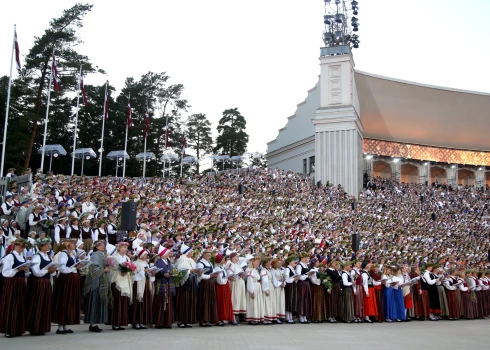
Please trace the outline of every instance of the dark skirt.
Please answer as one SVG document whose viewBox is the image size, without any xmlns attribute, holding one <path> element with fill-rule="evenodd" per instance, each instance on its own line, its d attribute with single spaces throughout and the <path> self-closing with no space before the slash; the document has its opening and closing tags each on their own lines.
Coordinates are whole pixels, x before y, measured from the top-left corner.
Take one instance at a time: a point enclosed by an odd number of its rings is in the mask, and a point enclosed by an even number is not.
<svg viewBox="0 0 490 350">
<path fill-rule="evenodd" d="M 451 319 L 459 319 L 460 315 L 460 308 L 457 295 L 455 290 L 445 290 L 448 307 L 448 317 Z"/>
<path fill-rule="evenodd" d="M 108 234 L 107 236 L 108 242 L 112 245 L 117 245 L 118 241 L 117 243 L 117 235 L 115 234 Z"/>
<path fill-rule="evenodd" d="M 299 315 L 305 316 L 310 318 L 312 314 L 312 298 L 311 293 L 310 284 L 308 280 L 307 280 L 297 282 L 298 296 L 298 305 L 297 310 Z"/>
<path fill-rule="evenodd" d="M 116 327 L 125 326 L 129 324 L 129 317 L 130 298 L 127 296 L 122 296 L 120 291 L 116 287 L 115 283 L 111 283 L 111 289 L 113 300 L 113 304 L 111 321 L 111 325 Z"/>
<path fill-rule="evenodd" d="M 354 297 L 354 304 L 355 314 L 356 318 L 363 319 L 365 315 L 364 308 L 364 304 L 363 295 L 364 293 L 362 285 L 358 285 L 356 286 L 357 290 L 357 294 Z"/>
<path fill-rule="evenodd" d="M 342 304 L 342 300 L 340 283 L 332 283 L 332 288 L 330 296 L 331 311 L 330 313 L 332 318 L 342 318 L 343 313 L 342 310 L 343 309 Z"/>
<path fill-rule="evenodd" d="M 297 293 L 296 282 L 291 282 L 293 283 L 286 283 L 285 288 L 285 308 L 286 312 L 296 313 L 297 311 L 297 303 L 298 305 L 297 299 L 298 301 Z"/>
<path fill-rule="evenodd" d="M 474 313 L 473 300 L 472 302 L 470 293 L 461 292 L 461 303 L 463 307 L 463 313 L 462 317 L 466 319 L 472 319 L 475 317 Z"/>
<path fill-rule="evenodd" d="M 79 275 L 76 273 L 71 273 L 67 274 L 60 274 L 56 281 L 53 297 L 54 302 L 53 305 L 53 322 L 62 325 L 75 325 L 80 324 L 80 303 L 81 305 L 80 296 L 81 296 Z"/>
<path fill-rule="evenodd" d="M 344 287 L 342 291 L 343 309 L 343 314 L 342 319 L 346 322 L 350 322 L 354 320 L 355 319 L 354 302 L 354 297 L 353 288 L 351 287 Z"/>
<path fill-rule="evenodd" d="M 109 323 L 109 306 L 107 300 L 103 301 L 100 296 L 100 292 L 99 287 L 85 295 L 84 300 L 85 313 L 84 314 L 84 324 L 105 324 Z"/>
<path fill-rule="evenodd" d="M 145 281 L 145 288 L 143 296 L 142 301 L 137 301 L 137 282 L 133 282 L 133 302 L 130 308 L 130 321 L 131 325 L 140 324 L 144 325 L 152 323 L 152 296 L 150 288 L 150 282 L 147 278 Z"/>
<path fill-rule="evenodd" d="M 376 319 L 377 321 L 381 321 L 385 320 L 383 304 L 383 288 L 380 286 L 376 286 L 374 290 L 375 295 L 376 299 L 377 309 L 377 314 Z"/>
<path fill-rule="evenodd" d="M 199 284 L 199 289 L 197 305 L 197 317 L 200 322 L 211 323 L 215 323 L 219 321 L 218 317 L 218 313 L 216 292 L 215 285 L 216 281 L 213 279 L 208 279 L 206 280 L 202 279 Z"/>
<path fill-rule="evenodd" d="M 47 333 L 51 331 L 52 302 L 53 298 L 52 287 L 50 278 L 42 278 L 34 276 L 30 276 L 28 279 L 27 288 L 28 318 L 28 331 L 33 334 Z"/>
<path fill-rule="evenodd" d="M 153 322 L 157 328 L 167 327 L 171 327 L 174 321 L 174 315 L 173 298 L 170 292 L 168 284 L 167 284 L 161 288 L 165 289 L 160 293 L 155 293 L 153 300 L 152 310 Z"/>
<path fill-rule="evenodd" d="M 25 277 L 14 277 L 10 278 L 5 278 L 4 283 L 3 297 L 0 301 L 0 333 L 4 333 L 13 336 L 20 336 L 27 330 L 26 313 L 26 298 L 27 290 Z"/>
<path fill-rule="evenodd" d="M 331 318 L 332 316 L 332 308 L 331 304 L 332 298 L 332 292 L 331 290 L 329 294 L 327 290 L 324 286 L 324 294 L 325 312 L 325 316 L 327 320 Z"/>
<path fill-rule="evenodd" d="M 221 321 L 227 320 L 228 321 L 232 321 L 235 319 L 233 311 L 232 300 L 231 289 L 229 283 L 222 285 L 216 283 L 216 291 L 218 306 L 218 319 Z"/>
<path fill-rule="evenodd" d="M 439 314 L 441 313 L 441 309 L 439 295 L 436 285 L 430 285 L 428 289 L 429 305 L 429 309 L 430 313 Z"/>
<path fill-rule="evenodd" d="M 480 319 L 484 317 L 484 299 L 483 301 L 484 296 L 482 291 L 476 291 L 475 294 L 476 294 L 477 304 L 477 308 L 476 317 Z"/>
<path fill-rule="evenodd" d="M 322 284 L 319 285 L 311 284 L 312 304 L 312 321 L 317 321 L 321 322 L 327 320 L 328 318 L 327 314 L 327 310 L 326 299 L 324 294 L 329 294 L 326 293 L 324 285 Z"/>
<path fill-rule="evenodd" d="M 178 323 L 189 324 L 193 324 L 197 322 L 197 318 L 196 311 L 198 291 L 197 282 L 197 277 L 191 275 L 187 281 L 184 284 L 177 288 L 176 306 L 176 310 L 175 315 Z"/>
<path fill-rule="evenodd" d="M 420 305 L 419 314 L 416 315 L 419 317 L 428 317 L 430 316 L 429 297 L 428 290 L 422 290 L 422 294 L 420 296 Z M 416 305 L 417 307 L 417 302 Z"/>
</svg>

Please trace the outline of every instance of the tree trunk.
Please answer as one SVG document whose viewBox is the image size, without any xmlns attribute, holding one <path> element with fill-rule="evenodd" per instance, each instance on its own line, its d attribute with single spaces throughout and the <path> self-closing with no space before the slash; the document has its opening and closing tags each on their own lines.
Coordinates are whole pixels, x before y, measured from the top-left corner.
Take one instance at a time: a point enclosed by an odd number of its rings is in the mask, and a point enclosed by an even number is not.
<svg viewBox="0 0 490 350">
<path fill-rule="evenodd" d="M 41 102 L 43 88 L 45 83 L 46 72 L 49 60 L 49 55 L 44 63 L 44 66 L 42 72 L 40 84 L 38 90 L 37 98 L 36 103 L 36 113 L 34 118 L 33 123 L 29 145 L 27 150 L 24 165 L 24 169 L 29 167 L 30 160 L 37 131 L 38 120 L 41 106 Z"/>
</svg>

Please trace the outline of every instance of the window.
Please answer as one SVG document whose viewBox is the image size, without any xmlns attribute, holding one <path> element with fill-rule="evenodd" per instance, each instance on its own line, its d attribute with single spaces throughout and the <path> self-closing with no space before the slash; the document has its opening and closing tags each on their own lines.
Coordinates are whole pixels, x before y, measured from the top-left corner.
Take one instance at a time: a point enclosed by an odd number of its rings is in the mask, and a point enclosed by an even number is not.
<svg viewBox="0 0 490 350">
<path fill-rule="evenodd" d="M 309 172 L 310 174 L 315 173 L 315 156 L 313 156 L 309 158 Z"/>
<path fill-rule="evenodd" d="M 306 174 L 307 172 L 307 159 L 303 159 L 303 174 Z"/>
</svg>

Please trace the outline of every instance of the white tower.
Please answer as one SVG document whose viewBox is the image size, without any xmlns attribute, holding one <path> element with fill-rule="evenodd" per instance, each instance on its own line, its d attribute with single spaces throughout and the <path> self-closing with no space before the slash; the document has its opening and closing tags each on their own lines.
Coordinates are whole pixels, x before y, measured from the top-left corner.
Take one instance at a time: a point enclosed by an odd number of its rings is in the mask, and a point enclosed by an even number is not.
<svg viewBox="0 0 490 350">
<path fill-rule="evenodd" d="M 363 134 L 363 128 L 360 118 L 359 104 L 354 75 L 354 62 L 348 46 L 342 46 L 335 49 L 343 48 L 345 53 L 337 55 L 325 55 L 320 58 L 321 75 L 320 80 L 320 88 L 321 102 L 320 107 L 316 112 L 313 121 L 315 128 L 315 180 L 320 181 L 324 185 L 328 182 L 334 185 L 341 184 L 346 192 L 357 197 L 362 188 L 363 160 L 362 144 Z M 327 53 L 329 48 L 323 48 L 322 52 Z"/>
</svg>

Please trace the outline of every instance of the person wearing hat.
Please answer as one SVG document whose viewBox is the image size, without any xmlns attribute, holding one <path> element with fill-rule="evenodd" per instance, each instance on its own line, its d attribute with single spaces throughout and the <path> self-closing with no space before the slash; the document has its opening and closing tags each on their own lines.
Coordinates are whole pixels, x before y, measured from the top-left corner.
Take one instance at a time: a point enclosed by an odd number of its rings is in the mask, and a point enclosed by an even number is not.
<svg viewBox="0 0 490 350">
<path fill-rule="evenodd" d="M 261 260 L 260 256 L 257 255 L 252 258 L 249 263 L 249 266 L 245 272 L 247 277 L 247 310 L 245 320 L 251 325 L 257 325 L 264 321 L 264 303 L 262 289 L 260 282 L 260 274 L 258 270 Z"/>
<path fill-rule="evenodd" d="M 285 283 L 286 281 L 285 290 L 285 301 L 286 319 L 286 323 L 292 324 L 296 322 L 293 319 L 293 314 L 297 312 L 298 297 L 297 296 L 297 282 L 299 279 L 299 275 L 296 275 L 296 267 L 298 263 L 296 256 L 291 255 L 285 260 L 288 265 L 285 271 Z"/>
<path fill-rule="evenodd" d="M 51 331 L 52 300 L 53 302 L 51 279 L 56 273 L 57 266 L 50 266 L 52 260 L 50 256 L 51 242 L 51 238 L 40 238 L 35 241 L 38 252 L 33 256 L 31 269 L 32 273 L 29 277 L 27 285 L 28 314 L 28 324 L 27 329 L 31 335 L 43 335 Z"/>
<path fill-rule="evenodd" d="M 137 269 L 134 275 L 133 292 L 133 302 L 130 308 L 130 322 L 134 329 L 147 329 L 146 325 L 152 323 L 152 294 L 150 277 L 155 273 L 150 273 L 148 260 L 149 256 L 149 251 L 143 248 L 136 249 L 136 259 L 134 263 L 137 267 Z"/>
<path fill-rule="evenodd" d="M 342 290 L 343 312 L 343 321 L 347 323 L 352 323 L 355 319 L 354 303 L 354 299 L 356 291 L 356 287 L 353 281 L 351 276 L 352 264 L 349 260 L 342 263 L 342 271 L 341 275 L 342 281 Z"/>
<path fill-rule="evenodd" d="M 61 246 L 61 241 L 67 238 L 68 238 L 68 236 L 66 226 L 67 218 L 65 217 L 59 217 L 54 220 L 55 225 L 54 226 L 54 237 L 53 252 L 57 252 Z"/>
<path fill-rule="evenodd" d="M 113 256 L 117 266 L 112 270 L 111 283 L 111 288 L 113 299 L 112 317 L 111 318 L 112 330 L 118 331 L 125 330 L 125 328 L 129 323 L 129 309 L 130 305 L 133 301 L 132 284 L 132 277 L 130 273 L 121 272 L 118 267 L 124 263 L 129 263 L 130 259 L 127 255 L 129 244 L 126 242 L 119 242 L 116 247 L 117 251 Z"/>
<path fill-rule="evenodd" d="M 172 252 L 169 248 L 162 247 L 161 251 L 158 253 L 158 257 L 156 261 L 155 266 L 161 269 L 155 276 L 153 307 L 153 323 L 156 328 L 171 328 L 174 321 L 174 313 L 173 296 L 175 296 L 175 287 L 172 274 L 173 267 L 169 258 Z"/>
<path fill-rule="evenodd" d="M 245 274 L 242 268 L 239 263 L 239 257 L 238 253 L 234 252 L 230 254 L 230 259 L 226 266 L 226 270 L 231 290 L 233 312 L 236 318 L 241 314 L 246 314 L 246 295 L 245 278 Z"/>
<path fill-rule="evenodd" d="M 76 238 L 68 238 L 61 242 L 65 248 L 58 255 L 59 272 L 60 272 L 54 287 L 53 300 L 55 301 L 53 309 L 53 313 L 52 322 L 57 323 L 59 328 L 55 333 L 63 335 L 73 333 L 72 329 L 67 329 L 67 325 L 75 325 L 80 324 L 81 287 L 78 271 L 81 267 L 78 263 L 78 258 L 75 250 Z"/>
<path fill-rule="evenodd" d="M 105 220 L 101 219 L 96 222 L 96 228 L 93 230 L 92 234 L 92 238 L 94 242 L 98 240 L 104 240 L 106 243 L 108 238 L 107 226 L 106 228 L 107 223 Z"/>
<path fill-rule="evenodd" d="M 232 299 L 230 286 L 228 281 L 228 277 L 225 266 L 226 260 L 224 255 L 218 254 L 215 259 L 215 265 L 214 272 L 218 273 L 216 281 L 216 291 L 218 307 L 218 323 L 215 324 L 218 326 L 224 326 L 224 321 L 230 321 L 234 325 L 238 325 L 233 312 Z"/>
<path fill-rule="evenodd" d="M 3 290 L 3 295 L 0 301 L 0 310 L 3 310 L 0 314 L 0 333 L 4 333 L 6 338 L 21 336 L 27 330 L 26 313 L 26 295 L 27 291 L 26 282 L 26 278 L 29 274 L 29 266 L 21 266 L 27 262 L 23 253 L 27 243 L 24 239 L 20 238 L 14 241 L 14 246 L 13 251 L 3 258 L 2 276 L 5 278 Z"/>
<path fill-rule="evenodd" d="M 296 274 L 300 275 L 299 279 L 297 283 L 298 293 L 298 312 L 300 321 L 299 322 L 304 324 L 309 323 L 308 318 L 311 317 L 312 311 L 312 299 L 309 278 L 309 276 L 316 272 L 310 272 L 310 269 L 308 265 L 310 259 L 308 253 L 305 252 L 300 254 L 300 261 L 296 268 Z"/>
<path fill-rule="evenodd" d="M 33 211 L 30 215 L 29 213 L 28 221 L 28 225 L 30 225 L 25 229 L 29 230 L 26 232 L 29 232 L 33 231 L 37 233 L 43 230 L 43 228 L 41 224 L 42 219 L 41 215 L 42 207 L 38 205 L 36 206 L 35 206 Z"/>
<path fill-rule="evenodd" d="M 20 203 L 21 205 L 18 212 L 17 211 L 16 219 L 19 224 L 19 227 L 22 233 L 23 235 L 26 229 L 26 224 L 28 220 L 29 212 L 28 214 L 29 202 L 28 200 L 25 200 Z"/>
<path fill-rule="evenodd" d="M 8 174 L 7 172 L 6 177 L 12 179 L 16 177 L 15 173 L 16 169 L 14 168 L 9 168 L 8 170 Z"/>
<path fill-rule="evenodd" d="M 262 265 L 260 271 L 261 280 L 260 281 L 262 289 L 263 294 L 264 306 L 264 319 L 263 324 L 267 324 L 278 323 L 276 305 L 275 287 L 273 281 L 273 275 L 271 267 L 271 257 L 263 257 L 261 263 Z"/>
<path fill-rule="evenodd" d="M 117 244 L 116 234 L 117 230 L 117 219 L 115 215 L 109 215 L 108 222 L 109 220 L 109 224 L 107 226 L 108 239 L 108 243 L 112 244 L 113 245 Z"/>
<path fill-rule="evenodd" d="M 201 259 L 197 263 L 195 267 L 201 271 L 199 286 L 199 292 L 197 304 L 197 317 L 201 327 L 210 327 L 218 322 L 218 314 L 215 283 L 216 285 L 216 278 L 219 273 L 212 272 L 214 269 L 211 262 L 211 252 L 206 251 L 202 253 Z"/>
<path fill-rule="evenodd" d="M 9 224 L 8 220 L 4 219 L 0 219 L 1 224 L 0 237 L 0 245 L 4 247 L 6 250 L 8 241 L 12 238 L 15 231 L 14 229 L 9 226 Z"/>
<path fill-rule="evenodd" d="M 192 257 L 193 252 L 191 247 L 190 247 L 185 244 L 181 244 L 180 251 L 181 254 L 174 267 L 179 271 L 186 271 L 186 273 L 179 285 L 176 286 L 176 300 L 175 317 L 179 328 L 192 328 L 191 324 L 196 323 L 197 290 L 195 285 L 198 285 L 198 278 L 196 266 L 196 263 Z"/>
<path fill-rule="evenodd" d="M 67 237 L 77 240 L 81 239 L 81 230 L 79 226 L 79 219 L 76 217 L 70 217 L 70 221 L 66 229 L 66 233 Z"/>
<path fill-rule="evenodd" d="M 103 331 L 96 325 L 108 323 L 109 317 L 109 306 L 112 300 L 110 284 L 110 267 L 106 265 L 105 246 L 105 240 L 96 240 L 93 247 L 93 252 L 90 257 L 91 264 L 89 265 L 83 289 L 84 303 L 84 324 L 90 324 L 89 331 L 98 333 Z"/>
<path fill-rule="evenodd" d="M 80 230 L 80 235 L 81 233 L 80 239 L 82 240 L 83 244 L 83 249 L 87 252 L 91 250 L 93 243 L 93 232 L 90 219 L 86 218 L 82 220 L 82 226 Z"/>
<path fill-rule="evenodd" d="M 43 228 L 49 238 L 54 239 L 54 214 L 55 210 L 51 208 L 47 208 L 46 213 L 42 216 Z"/>
<path fill-rule="evenodd" d="M 271 263 L 273 279 L 275 290 L 276 304 L 277 318 L 278 324 L 283 322 L 279 320 L 283 320 L 286 318 L 285 303 L 285 295 L 286 277 L 285 273 L 288 272 L 283 268 L 281 259 L 277 258 L 274 258 Z"/>
</svg>

